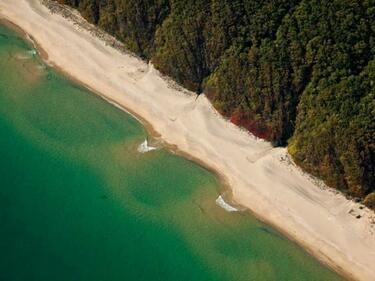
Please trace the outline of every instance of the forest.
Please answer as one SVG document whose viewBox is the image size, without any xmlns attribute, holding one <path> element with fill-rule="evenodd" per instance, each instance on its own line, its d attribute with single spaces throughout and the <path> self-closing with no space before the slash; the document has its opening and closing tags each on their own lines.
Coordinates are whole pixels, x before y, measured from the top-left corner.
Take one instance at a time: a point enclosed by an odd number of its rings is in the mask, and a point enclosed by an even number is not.
<svg viewBox="0 0 375 281">
<path fill-rule="evenodd" d="M 269 140 L 276 146 L 286 146 L 296 163 L 305 170 L 324 180 L 326 184 L 343 192 L 349 197 L 360 200 L 375 211 L 375 15 L 375 0 L 165 0 L 54 0 L 78 9 L 85 18 L 111 34 L 125 44 L 126 48 L 144 59 L 152 62 L 158 70 L 185 87 L 199 94 L 203 93 L 210 99 L 217 110 L 234 123 L 247 129 L 256 136 Z"/>
</svg>

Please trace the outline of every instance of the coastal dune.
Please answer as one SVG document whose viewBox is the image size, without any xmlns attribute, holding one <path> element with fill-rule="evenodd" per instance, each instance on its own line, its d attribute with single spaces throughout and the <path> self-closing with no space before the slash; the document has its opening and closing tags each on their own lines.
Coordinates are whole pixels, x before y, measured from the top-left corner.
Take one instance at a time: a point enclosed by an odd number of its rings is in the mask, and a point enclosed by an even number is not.
<svg viewBox="0 0 375 281">
<path fill-rule="evenodd" d="M 271 224 L 304 247 L 311 253 L 349 279 L 375 281 L 375 216 L 373 212 L 355 202 L 348 200 L 341 194 L 328 188 L 324 184 L 303 172 L 293 163 L 285 148 L 273 148 L 270 143 L 256 138 L 227 121 L 218 114 L 204 95 L 198 96 L 181 88 L 162 76 L 152 66 L 129 54 L 119 51 L 87 30 L 81 25 L 57 13 L 53 13 L 38 0 L 0 0 L 0 17 L 15 24 L 32 37 L 41 49 L 46 62 L 55 66 L 108 100 L 134 113 L 147 123 L 160 138 L 179 152 L 199 161 L 219 174 L 230 188 L 233 202 L 251 210 L 261 219 Z"/>
</svg>

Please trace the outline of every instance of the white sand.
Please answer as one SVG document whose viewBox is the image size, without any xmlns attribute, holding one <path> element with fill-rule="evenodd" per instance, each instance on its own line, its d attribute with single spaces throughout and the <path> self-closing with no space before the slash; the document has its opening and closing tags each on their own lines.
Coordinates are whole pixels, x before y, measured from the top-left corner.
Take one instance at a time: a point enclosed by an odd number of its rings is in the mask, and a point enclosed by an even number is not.
<svg viewBox="0 0 375 281">
<path fill-rule="evenodd" d="M 231 187 L 235 202 L 247 207 L 265 221 L 270 223 L 301 244 L 314 255 L 350 278 L 361 280 L 375 280 L 375 227 L 370 222 L 374 217 L 373 213 L 366 209 L 360 210 L 359 205 L 350 201 L 317 183 L 292 164 L 285 148 L 272 148 L 269 143 L 256 139 L 223 119 L 218 115 L 204 96 L 198 97 L 170 88 L 153 67 L 135 58 L 118 52 L 73 23 L 57 14 L 52 14 L 36 0 L 0 0 L 0 16 L 16 24 L 35 39 L 48 55 L 49 61 L 107 98 L 136 113 L 150 124 L 153 128 L 167 143 L 176 145 L 180 151 L 187 153 L 220 173 Z M 361 214 L 362 218 L 356 219 L 355 214 Z M 353 208 L 353 214 L 348 213 Z"/>
</svg>

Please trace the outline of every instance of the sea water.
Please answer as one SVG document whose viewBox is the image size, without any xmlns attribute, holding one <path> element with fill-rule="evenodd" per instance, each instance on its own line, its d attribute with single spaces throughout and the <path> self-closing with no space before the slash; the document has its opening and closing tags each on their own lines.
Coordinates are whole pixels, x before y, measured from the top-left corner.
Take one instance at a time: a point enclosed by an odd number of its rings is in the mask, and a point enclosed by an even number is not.
<svg viewBox="0 0 375 281">
<path fill-rule="evenodd" d="M 215 175 L 195 163 L 173 154 L 164 148 L 149 149 L 147 132 L 137 120 L 46 66 L 29 43 L 17 34 L 4 27 L 0 27 L 0 280 L 5 281 L 119 281 L 189 281 L 296 280 L 340 280 L 340 278 L 279 233 L 243 211 L 229 212 L 219 206 L 228 206 L 220 195 L 223 189 Z"/>
</svg>

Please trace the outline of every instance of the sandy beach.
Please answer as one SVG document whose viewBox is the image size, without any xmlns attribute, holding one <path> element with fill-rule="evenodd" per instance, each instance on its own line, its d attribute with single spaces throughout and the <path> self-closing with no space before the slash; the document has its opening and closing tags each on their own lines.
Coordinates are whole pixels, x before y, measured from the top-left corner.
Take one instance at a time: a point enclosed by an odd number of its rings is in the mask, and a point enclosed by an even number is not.
<svg viewBox="0 0 375 281">
<path fill-rule="evenodd" d="M 375 279 L 375 214 L 360 204 L 346 199 L 342 194 L 328 188 L 324 184 L 303 172 L 293 163 L 285 148 L 273 148 L 270 143 L 257 139 L 227 121 L 218 114 L 203 94 L 198 97 L 194 94 L 180 88 L 161 76 L 152 66 L 129 54 L 120 51 L 104 40 L 82 26 L 82 19 L 75 13 L 76 22 L 57 13 L 53 13 L 37 0 L 0 0 L 0 18 L 10 21 L 32 37 L 44 52 L 43 56 L 47 61 L 105 98 L 134 113 L 146 122 L 147 126 L 167 144 L 173 146 L 177 151 L 202 163 L 220 175 L 231 190 L 230 199 L 241 206 L 248 208 L 261 219 L 277 228 L 323 262 L 327 264 L 348 279 L 370 281 Z"/>
</svg>

